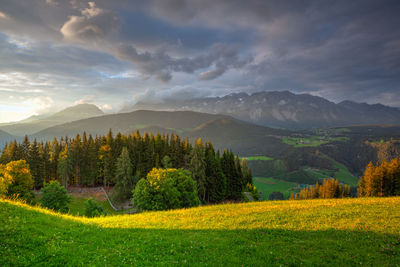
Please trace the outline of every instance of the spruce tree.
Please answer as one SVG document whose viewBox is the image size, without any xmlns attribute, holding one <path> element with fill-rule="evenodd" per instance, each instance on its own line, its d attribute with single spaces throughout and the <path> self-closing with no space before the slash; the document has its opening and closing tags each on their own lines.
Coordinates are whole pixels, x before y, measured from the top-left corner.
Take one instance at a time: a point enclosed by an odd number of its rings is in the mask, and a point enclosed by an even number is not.
<svg viewBox="0 0 400 267">
<path fill-rule="evenodd" d="M 205 153 L 204 146 L 200 137 L 196 142 L 194 147 L 191 153 L 190 165 L 190 169 L 192 173 L 193 177 L 197 183 L 197 189 L 200 201 L 205 201 L 206 191 L 206 179 L 205 168 L 206 170 Z"/>
<path fill-rule="evenodd" d="M 129 155 L 129 153 L 126 147 L 124 147 L 119 158 L 117 159 L 116 168 L 116 183 L 113 189 L 113 193 L 112 195 L 114 200 L 120 201 L 128 199 L 131 197 L 131 193 L 134 187 L 136 182 L 133 173 L 133 169 Z"/>
<path fill-rule="evenodd" d="M 57 160 L 57 174 L 62 185 L 63 185 L 66 189 L 69 183 L 69 179 L 72 171 L 72 167 L 70 163 L 69 154 L 68 144 L 66 144 L 63 150 L 59 155 L 58 159 Z"/>
<path fill-rule="evenodd" d="M 222 170 L 220 161 L 215 152 L 213 148 L 211 143 L 206 143 L 206 155 L 205 160 L 206 164 L 206 168 L 205 172 L 206 176 L 206 200 L 213 203 L 223 201 L 226 195 L 226 180 L 224 174 Z"/>
</svg>

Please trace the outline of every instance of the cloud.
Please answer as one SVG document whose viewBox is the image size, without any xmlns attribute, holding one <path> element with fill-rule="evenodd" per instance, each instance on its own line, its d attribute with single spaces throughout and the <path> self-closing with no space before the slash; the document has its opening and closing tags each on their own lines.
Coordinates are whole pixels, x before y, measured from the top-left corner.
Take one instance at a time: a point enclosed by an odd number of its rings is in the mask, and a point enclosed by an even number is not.
<svg viewBox="0 0 400 267">
<path fill-rule="evenodd" d="M 317 0 L 296 1 L 230 0 L 153 0 L 149 1 L 133 0 L 97 0 L 93 2 L 74 0 L 31 0 L 1 0 L 0 8 L 0 104 L 10 100 L 8 96 L 31 98 L 50 95 L 57 105 L 75 102 L 84 95 L 96 95 L 96 103 L 107 103 L 115 108 L 121 103 L 150 88 L 154 91 L 154 97 L 163 96 L 184 97 L 220 95 L 241 91 L 281 90 L 286 89 L 317 94 L 335 101 L 346 99 L 371 102 L 378 101 L 394 105 L 400 102 L 398 91 L 400 86 L 400 28 L 392 26 L 400 24 L 398 1 L 388 0 L 377 1 L 369 0 L 337 1 L 327 4 Z"/>
<path fill-rule="evenodd" d="M 111 12 L 97 7 L 94 2 L 88 2 L 89 7 L 81 10 L 81 16 L 70 16 L 68 21 L 64 23 L 60 30 L 66 40 L 73 42 L 97 42 L 101 41 L 111 32 L 116 28 L 118 21 L 117 17 Z"/>
<path fill-rule="evenodd" d="M 75 101 L 74 105 L 85 104 L 89 104 L 93 103 L 96 97 L 93 95 L 85 95 L 84 97 L 76 101 Z"/>
<path fill-rule="evenodd" d="M 0 13 L 0 19 L 6 20 L 10 19 L 9 18 L 5 13 L 1 12 Z"/>
<path fill-rule="evenodd" d="M 158 51 L 154 53 L 147 52 L 139 53 L 135 47 L 127 45 L 122 45 L 118 46 L 115 53 L 119 59 L 128 60 L 134 63 L 143 74 L 149 76 L 155 75 L 160 80 L 164 82 L 169 81 L 172 77 L 172 72 L 194 73 L 195 71 L 210 67 L 211 65 L 215 64 L 218 70 L 213 72 L 212 75 L 200 74 L 199 78 L 211 80 L 216 78 L 221 75 L 227 70 L 231 68 L 239 68 L 251 62 L 253 58 L 246 56 L 239 56 L 238 51 L 235 49 L 225 44 L 215 44 L 204 54 L 194 57 L 190 57 L 174 58 L 170 56 L 163 51 Z"/>
<path fill-rule="evenodd" d="M 30 98 L 23 101 L 23 104 L 27 106 L 36 112 L 36 114 L 40 114 L 49 112 L 50 110 L 54 110 L 54 109 L 53 105 L 54 101 L 51 97 L 41 96 L 40 97 Z"/>
<path fill-rule="evenodd" d="M 111 111 L 113 109 L 111 105 L 107 104 L 103 104 L 101 107 L 101 109 L 107 111 Z"/>
</svg>

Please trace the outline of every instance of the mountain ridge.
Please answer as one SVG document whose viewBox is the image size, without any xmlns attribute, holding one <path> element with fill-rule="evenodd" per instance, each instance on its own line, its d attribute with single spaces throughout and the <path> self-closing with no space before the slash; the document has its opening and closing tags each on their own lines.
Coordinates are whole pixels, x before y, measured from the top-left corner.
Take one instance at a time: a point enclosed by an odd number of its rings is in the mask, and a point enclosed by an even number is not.
<svg viewBox="0 0 400 267">
<path fill-rule="evenodd" d="M 266 92 L 264 91 L 251 94 L 243 93 L 234 93 L 220 97 L 209 97 L 186 100 L 166 99 L 159 103 L 152 103 L 141 101 L 132 106 L 123 108 L 120 112 L 125 112 L 142 109 L 159 110 L 190 110 L 204 113 L 229 115 L 239 119 L 265 126 L 293 129 L 300 129 L 326 127 L 332 127 L 344 125 L 361 124 L 400 124 L 400 109 L 379 104 L 358 103 L 353 101 L 346 100 L 339 103 L 335 103 L 324 98 L 308 94 L 295 94 L 289 91 L 278 91 Z"/>
<path fill-rule="evenodd" d="M 24 120 L 17 122 L 9 123 L 0 125 L 0 129 L 9 133 L 15 136 L 21 137 L 25 135 L 30 135 L 34 133 L 53 126 L 86 118 L 94 117 L 99 116 L 105 114 L 96 105 L 90 104 L 79 104 L 74 106 L 69 107 L 62 110 L 53 114 L 49 114 L 45 116 L 32 116 Z"/>
</svg>

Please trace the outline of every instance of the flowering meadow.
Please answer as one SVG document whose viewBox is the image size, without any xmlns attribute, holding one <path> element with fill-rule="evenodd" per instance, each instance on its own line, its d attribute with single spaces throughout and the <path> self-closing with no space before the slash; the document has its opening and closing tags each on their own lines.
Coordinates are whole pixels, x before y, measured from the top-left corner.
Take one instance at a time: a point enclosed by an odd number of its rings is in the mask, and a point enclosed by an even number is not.
<svg viewBox="0 0 400 267">
<path fill-rule="evenodd" d="M 400 197 L 385 198 L 327 199 L 292 201 L 276 201 L 217 205 L 177 210 L 102 217 L 92 219 L 59 214 L 45 209 L 7 200 L 0 200 L 0 266 L 28 266 L 43 264 L 47 266 L 66 265 L 80 266 L 89 265 L 103 266 L 108 265 L 151 265 L 168 266 L 172 265 L 249 266 L 312 266 L 353 266 L 357 265 L 392 266 L 400 266 Z"/>
</svg>

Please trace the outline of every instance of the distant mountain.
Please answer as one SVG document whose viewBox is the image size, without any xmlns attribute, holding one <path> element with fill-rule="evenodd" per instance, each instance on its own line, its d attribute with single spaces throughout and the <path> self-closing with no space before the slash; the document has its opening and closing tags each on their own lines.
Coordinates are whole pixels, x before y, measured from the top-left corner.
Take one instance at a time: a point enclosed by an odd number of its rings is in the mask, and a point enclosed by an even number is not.
<svg viewBox="0 0 400 267">
<path fill-rule="evenodd" d="M 281 142 L 282 136 L 289 136 L 294 133 L 288 131 L 270 128 L 253 124 L 228 117 L 229 118 L 222 118 L 207 122 L 192 130 L 184 133 L 184 136 L 188 136 L 192 140 L 199 138 L 213 143 L 219 150 L 230 149 L 242 155 L 268 155 L 278 157 L 282 156 L 287 149 L 291 147 Z"/>
<path fill-rule="evenodd" d="M 147 109 L 152 110 L 189 110 L 208 113 L 229 115 L 239 119 L 267 126 L 295 129 L 302 129 L 318 127 L 329 127 L 356 124 L 400 124 L 400 109 L 377 104 L 372 105 L 347 101 L 336 104 L 321 97 L 314 96 L 307 94 L 294 94 L 288 91 L 281 91 L 277 92 L 260 92 L 249 95 L 245 93 L 231 94 L 223 97 L 203 98 L 187 100 L 180 100 L 168 99 L 160 103 L 155 104 L 143 102 L 139 102 L 133 106 L 124 108 L 121 112 L 127 112 L 135 110 Z"/>
<path fill-rule="evenodd" d="M 200 137 L 205 141 L 210 141 L 219 149 L 232 149 L 237 153 L 249 153 L 270 154 L 280 150 L 287 146 L 281 142 L 280 136 L 285 136 L 293 134 L 288 131 L 265 127 L 238 120 L 225 115 L 219 115 L 209 114 L 187 111 L 176 111 L 172 112 L 164 111 L 151 111 L 141 110 L 128 113 L 124 113 L 108 115 L 81 120 L 51 127 L 41 131 L 31 136 L 40 139 L 50 140 L 55 137 L 59 138 L 66 136 L 72 137 L 79 133 L 81 134 L 85 131 L 87 134 L 98 135 L 105 135 L 110 128 L 114 133 L 119 132 L 127 134 L 139 130 L 142 134 L 143 132 L 164 133 L 176 133 L 183 137 L 189 137 L 192 141 Z"/>
<path fill-rule="evenodd" d="M 47 120 L 52 121 L 65 122 L 69 122 L 87 118 L 104 115 L 104 112 L 95 105 L 93 104 L 81 104 L 70 107 L 69 107 L 47 118 Z"/>
<path fill-rule="evenodd" d="M 4 131 L 1 131 L 0 129 L 0 149 L 3 148 L 3 147 L 6 143 L 15 139 L 16 139 L 15 137 L 8 133 Z"/>
<path fill-rule="evenodd" d="M 67 108 L 61 111 L 51 115 L 41 116 L 32 116 L 29 118 L 19 122 L 3 124 L 0 125 L 0 130 L 3 130 L 13 135 L 18 136 L 30 135 L 34 133 L 53 126 L 77 120 L 93 117 L 104 115 L 103 111 L 100 110 L 96 105 L 90 104 L 80 104 L 75 106 Z"/>
<path fill-rule="evenodd" d="M 205 114 L 201 113 L 186 111 L 171 112 L 149 111 L 140 110 L 135 112 L 106 115 L 72 122 L 48 128 L 37 133 L 34 136 L 47 139 L 55 137 L 68 136 L 73 136 L 84 131 L 93 135 L 106 135 L 109 129 L 111 129 L 115 132 L 127 133 L 142 129 L 158 128 L 167 130 L 180 131 L 187 130 L 195 128 L 203 123 L 219 118 L 227 117 L 222 115 Z"/>
</svg>

